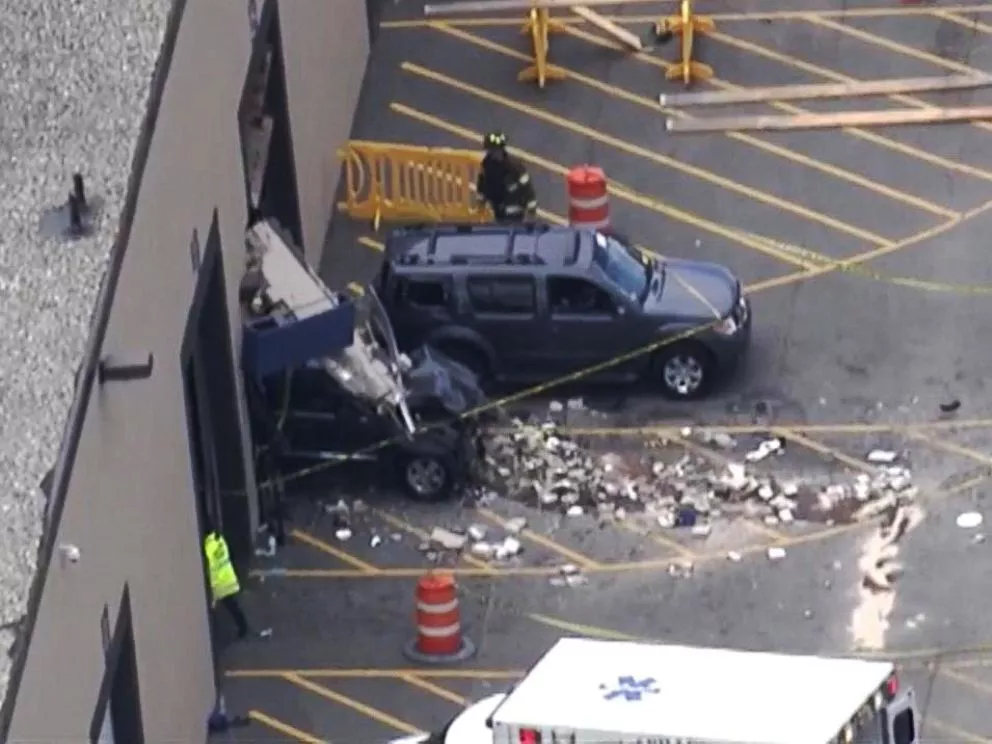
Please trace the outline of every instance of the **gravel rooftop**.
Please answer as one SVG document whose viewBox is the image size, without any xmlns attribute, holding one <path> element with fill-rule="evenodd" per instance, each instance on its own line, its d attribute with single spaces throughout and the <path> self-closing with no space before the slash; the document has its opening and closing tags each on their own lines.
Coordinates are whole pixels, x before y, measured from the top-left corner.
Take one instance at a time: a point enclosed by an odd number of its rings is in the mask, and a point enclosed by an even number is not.
<svg viewBox="0 0 992 744">
<path fill-rule="evenodd" d="M 36 567 L 46 507 L 39 483 L 56 461 L 73 393 L 73 381 L 89 332 L 94 305 L 117 229 L 133 158 L 172 0 L 38 0 L 5 4 L 0 15 L 0 95 L 5 113 L 0 123 L 0 201 L 4 206 L 4 228 L 0 233 L 0 323 L 4 329 L 0 374 L 0 469 L 7 482 L 0 494 L 0 698 L 6 698 L 11 662 L 9 654 L 26 611 L 27 598 Z M 65 204 L 74 171 L 84 174 L 89 200 L 95 207 L 93 231 L 79 240 L 67 240 L 59 231 L 65 216 L 52 210 Z"/>
</svg>

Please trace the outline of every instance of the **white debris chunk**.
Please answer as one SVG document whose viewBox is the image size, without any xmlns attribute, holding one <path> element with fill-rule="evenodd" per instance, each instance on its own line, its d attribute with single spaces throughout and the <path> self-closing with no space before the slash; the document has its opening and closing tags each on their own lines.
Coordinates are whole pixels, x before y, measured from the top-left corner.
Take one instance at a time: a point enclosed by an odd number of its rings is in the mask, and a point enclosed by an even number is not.
<svg viewBox="0 0 992 744">
<path fill-rule="evenodd" d="M 898 457 L 898 453 L 893 451 L 877 449 L 869 452 L 866 458 L 868 462 L 875 464 L 890 464 L 896 461 Z"/>
<path fill-rule="evenodd" d="M 786 555 L 786 551 L 783 547 L 772 546 L 766 549 L 767 558 L 771 561 L 778 561 L 784 559 Z"/>
<path fill-rule="evenodd" d="M 505 525 L 505 529 L 512 534 L 519 534 L 527 525 L 527 520 L 523 517 L 515 517 L 508 520 Z"/>
<path fill-rule="evenodd" d="M 469 538 L 465 535 L 459 534 L 447 529 L 439 527 L 435 527 L 430 534 L 430 542 L 437 545 L 446 550 L 456 551 L 461 550 L 466 544 Z"/>
<path fill-rule="evenodd" d="M 335 537 L 340 541 L 345 541 L 350 540 L 353 534 L 351 528 L 340 528 L 335 531 Z"/>
<path fill-rule="evenodd" d="M 485 525 L 477 524 L 473 524 L 468 527 L 467 533 L 471 540 L 478 542 L 484 540 L 488 532 L 488 527 Z"/>
</svg>

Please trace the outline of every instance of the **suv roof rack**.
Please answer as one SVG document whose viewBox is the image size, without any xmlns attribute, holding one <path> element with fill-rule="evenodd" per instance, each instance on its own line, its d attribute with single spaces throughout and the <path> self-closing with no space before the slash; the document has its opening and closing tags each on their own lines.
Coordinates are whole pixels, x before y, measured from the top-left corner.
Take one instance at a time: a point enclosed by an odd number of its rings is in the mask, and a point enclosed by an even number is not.
<svg viewBox="0 0 992 744">
<path fill-rule="evenodd" d="M 395 260 L 399 265 L 410 266 L 487 265 L 516 265 L 521 266 L 546 264 L 546 258 L 538 251 L 538 237 L 552 230 L 565 232 L 569 229 L 540 223 L 515 226 L 497 225 L 443 225 L 437 227 L 398 255 Z M 467 243 L 462 239 L 466 236 L 473 236 L 476 240 Z"/>
</svg>

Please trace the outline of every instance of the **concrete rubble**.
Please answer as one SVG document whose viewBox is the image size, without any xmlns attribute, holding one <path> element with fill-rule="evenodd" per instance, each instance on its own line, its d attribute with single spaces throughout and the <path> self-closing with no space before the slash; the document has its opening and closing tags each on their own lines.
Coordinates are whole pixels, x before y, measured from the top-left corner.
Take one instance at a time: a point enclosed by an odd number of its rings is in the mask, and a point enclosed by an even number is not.
<svg viewBox="0 0 992 744">
<path fill-rule="evenodd" d="M 544 511 L 554 511 L 570 518 L 593 514 L 599 521 L 621 520 L 632 514 L 643 514 L 663 529 L 684 529 L 696 539 L 705 540 L 715 519 L 721 516 L 743 516 L 773 526 L 802 521 L 829 524 L 871 520 L 916 497 L 911 472 L 897 463 L 898 453 L 874 451 L 866 458 L 865 471 L 830 483 L 815 483 L 783 478 L 757 464 L 784 451 L 786 442 L 780 437 L 767 438 L 736 461 L 733 452 L 739 445 L 729 434 L 684 428 L 681 433 L 689 452 L 676 459 L 662 459 L 658 450 L 679 442 L 660 440 L 637 455 L 594 454 L 551 422 L 529 425 L 515 419 L 511 428 L 491 435 L 486 444 L 488 494 L 496 493 Z M 715 456 L 696 454 L 701 445 Z"/>
</svg>

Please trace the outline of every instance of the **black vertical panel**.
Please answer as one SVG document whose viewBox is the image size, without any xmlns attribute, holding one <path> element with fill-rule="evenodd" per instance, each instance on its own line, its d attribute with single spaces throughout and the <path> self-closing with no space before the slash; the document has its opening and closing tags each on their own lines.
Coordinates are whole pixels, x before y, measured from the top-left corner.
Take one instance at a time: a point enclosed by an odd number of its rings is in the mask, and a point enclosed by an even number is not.
<svg viewBox="0 0 992 744">
<path fill-rule="evenodd" d="M 384 0 L 366 0 L 366 6 L 370 48 L 378 38 L 379 26 L 382 17 Z"/>
<path fill-rule="evenodd" d="M 263 14 L 267 26 L 259 30 L 272 50 L 272 66 L 265 98 L 264 113 L 273 120 L 273 130 L 270 147 L 269 158 L 262 189 L 262 216 L 274 218 L 290 232 L 296 245 L 303 247 L 302 221 L 300 212 L 293 144 L 292 140 L 282 38 L 277 4 L 272 4 L 272 12 Z"/>
</svg>

